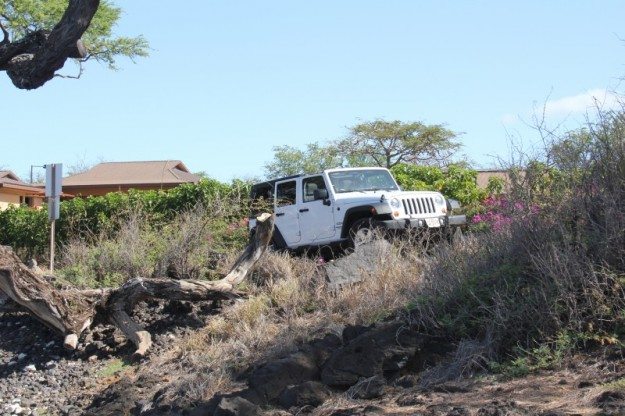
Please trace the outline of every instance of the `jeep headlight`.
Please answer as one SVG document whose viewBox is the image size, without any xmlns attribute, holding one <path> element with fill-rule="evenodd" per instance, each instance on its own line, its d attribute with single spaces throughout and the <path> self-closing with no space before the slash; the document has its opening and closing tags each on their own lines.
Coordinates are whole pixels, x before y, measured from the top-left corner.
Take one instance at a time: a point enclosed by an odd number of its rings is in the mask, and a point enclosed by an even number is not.
<svg viewBox="0 0 625 416">
<path fill-rule="evenodd" d="M 438 195 L 436 196 L 435 196 L 434 200 L 437 205 L 444 205 L 445 203 L 444 198 L 442 196 Z"/>
<path fill-rule="evenodd" d="M 390 201 L 390 205 L 394 208 L 398 208 L 402 205 L 401 204 L 400 200 L 396 198 L 392 198 Z"/>
</svg>

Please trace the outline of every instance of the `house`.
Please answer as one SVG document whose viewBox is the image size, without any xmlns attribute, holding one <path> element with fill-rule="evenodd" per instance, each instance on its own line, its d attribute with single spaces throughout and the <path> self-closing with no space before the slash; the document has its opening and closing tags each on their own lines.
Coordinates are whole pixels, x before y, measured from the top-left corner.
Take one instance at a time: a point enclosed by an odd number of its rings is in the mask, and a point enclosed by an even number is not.
<svg viewBox="0 0 625 416">
<path fill-rule="evenodd" d="M 0 210 L 6 209 L 10 206 L 15 206 L 23 204 L 33 207 L 38 208 L 42 206 L 45 196 L 45 191 L 41 186 L 29 184 L 21 181 L 19 177 L 12 172 L 7 170 L 0 170 Z"/>
<path fill-rule="evenodd" d="M 63 178 L 63 192 L 78 196 L 98 196 L 113 192 L 126 192 L 130 189 L 143 190 L 166 190 L 182 184 L 199 182 L 200 177 L 189 172 L 186 166 L 179 160 L 167 160 L 165 161 L 142 161 L 120 162 L 107 162 L 98 164 L 87 171 Z"/>
<path fill-rule="evenodd" d="M 479 188 L 485 189 L 487 186 L 491 177 L 498 178 L 503 180 L 505 185 L 509 185 L 509 174 L 507 170 L 497 169 L 478 169 L 477 172 L 476 183 Z"/>
</svg>

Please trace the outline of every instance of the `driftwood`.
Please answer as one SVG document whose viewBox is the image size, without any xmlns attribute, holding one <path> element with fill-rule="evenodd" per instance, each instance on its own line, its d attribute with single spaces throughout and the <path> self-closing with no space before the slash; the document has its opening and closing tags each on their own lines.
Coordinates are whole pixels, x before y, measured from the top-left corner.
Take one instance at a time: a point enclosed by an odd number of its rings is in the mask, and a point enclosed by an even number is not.
<svg viewBox="0 0 625 416">
<path fill-rule="evenodd" d="M 118 328 L 136 345 L 136 356 L 144 356 L 151 345 L 151 335 L 131 319 L 132 308 L 143 299 L 154 298 L 177 300 L 195 300 L 226 299 L 233 296 L 235 287 L 242 282 L 265 251 L 272 237 L 274 218 L 269 214 L 262 214 L 257 220 L 256 233 L 229 273 L 222 280 L 212 281 L 188 280 L 176 280 L 165 278 L 132 278 L 120 287 L 95 290 L 81 290 L 73 288 L 58 290 L 46 278 L 35 273 L 25 265 L 9 247 L 0 246 L 0 290 L 42 322 L 65 337 L 64 345 L 68 348 L 75 349 L 82 332 L 89 327 L 96 317 L 100 320 L 107 320 Z"/>
</svg>

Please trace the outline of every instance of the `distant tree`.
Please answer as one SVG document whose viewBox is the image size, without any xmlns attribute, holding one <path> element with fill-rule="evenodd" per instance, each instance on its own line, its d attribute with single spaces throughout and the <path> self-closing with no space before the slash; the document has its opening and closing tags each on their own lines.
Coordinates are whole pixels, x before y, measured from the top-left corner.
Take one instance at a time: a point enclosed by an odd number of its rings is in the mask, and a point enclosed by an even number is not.
<svg viewBox="0 0 625 416">
<path fill-rule="evenodd" d="M 443 165 L 448 163 L 460 144 L 455 141 L 457 134 L 440 125 L 427 125 L 420 122 L 409 122 L 377 120 L 358 124 L 350 128 L 348 137 L 335 143 L 339 154 L 346 155 L 361 161 L 368 161 L 382 167 L 390 168 L 401 163 L 406 163 L 437 165 Z"/>
<path fill-rule="evenodd" d="M 64 173 L 65 176 L 76 175 L 76 174 L 83 173 L 87 171 L 93 167 L 93 165 L 88 163 L 83 159 L 81 159 L 74 163 L 75 164 L 68 165 Z"/>
<path fill-rule="evenodd" d="M 115 59 L 120 56 L 132 58 L 148 55 L 148 42 L 142 37 L 113 37 L 112 30 L 121 15 L 121 9 L 113 6 L 108 0 L 1 0 L 0 5 L 0 27 L 3 37 L 0 43 L 0 71 L 5 71 L 17 88 L 24 89 L 32 89 L 40 87 L 55 76 L 57 71 L 62 68 L 67 59 L 74 59 L 78 66 L 78 74 L 69 77 L 78 78 L 82 73 L 82 63 L 92 59 L 106 64 L 112 69 L 116 69 Z"/>
<path fill-rule="evenodd" d="M 592 156 L 591 150 L 592 140 L 591 132 L 584 128 L 583 129 L 575 130 L 566 133 L 565 137 L 553 143 L 549 149 L 549 157 L 551 164 L 557 168 L 571 172 L 575 171 L 581 167 L 588 166 L 589 160 Z"/>
<path fill-rule="evenodd" d="M 322 146 L 316 142 L 307 145 L 304 150 L 287 145 L 273 147 L 274 159 L 264 166 L 267 178 L 274 178 L 304 173 L 315 173 L 330 168 L 339 167 L 343 165 L 343 159 L 334 147 L 330 146 Z"/>
</svg>

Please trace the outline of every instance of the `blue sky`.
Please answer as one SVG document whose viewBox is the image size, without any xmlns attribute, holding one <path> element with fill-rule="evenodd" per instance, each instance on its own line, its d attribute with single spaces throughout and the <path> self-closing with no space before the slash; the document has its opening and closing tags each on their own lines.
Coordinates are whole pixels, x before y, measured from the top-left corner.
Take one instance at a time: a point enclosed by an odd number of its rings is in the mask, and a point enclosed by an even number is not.
<svg viewBox="0 0 625 416">
<path fill-rule="evenodd" d="M 151 57 L 133 62 L 120 60 L 121 71 L 113 72 L 98 63 L 88 63 L 81 80 L 56 79 L 36 91 L 16 91 L 4 73 L 0 73 L 2 155 L 0 165 L 25 177 L 31 164 L 139 160 L 182 159 L 192 171 L 203 171 L 220 180 L 263 175 L 263 165 L 272 158 L 272 147 L 285 144 L 296 146 L 344 137 L 348 125 L 379 118 L 442 124 L 462 134 L 463 152 L 478 166 L 493 166 L 493 156 L 508 157 L 509 134 L 531 147 L 537 136 L 525 123 L 531 121 L 533 108 L 546 106 L 547 120 L 552 126 L 565 120 L 565 126 L 578 126 L 594 95 L 611 107 L 615 100 L 605 89 L 622 91 L 619 79 L 625 75 L 625 2 L 621 1 L 380 1 L 358 0 L 330 1 L 187 1 L 175 3 L 135 0 L 115 3 L 125 10 L 116 32 L 126 35 L 143 34 L 151 44 Z"/>
</svg>

